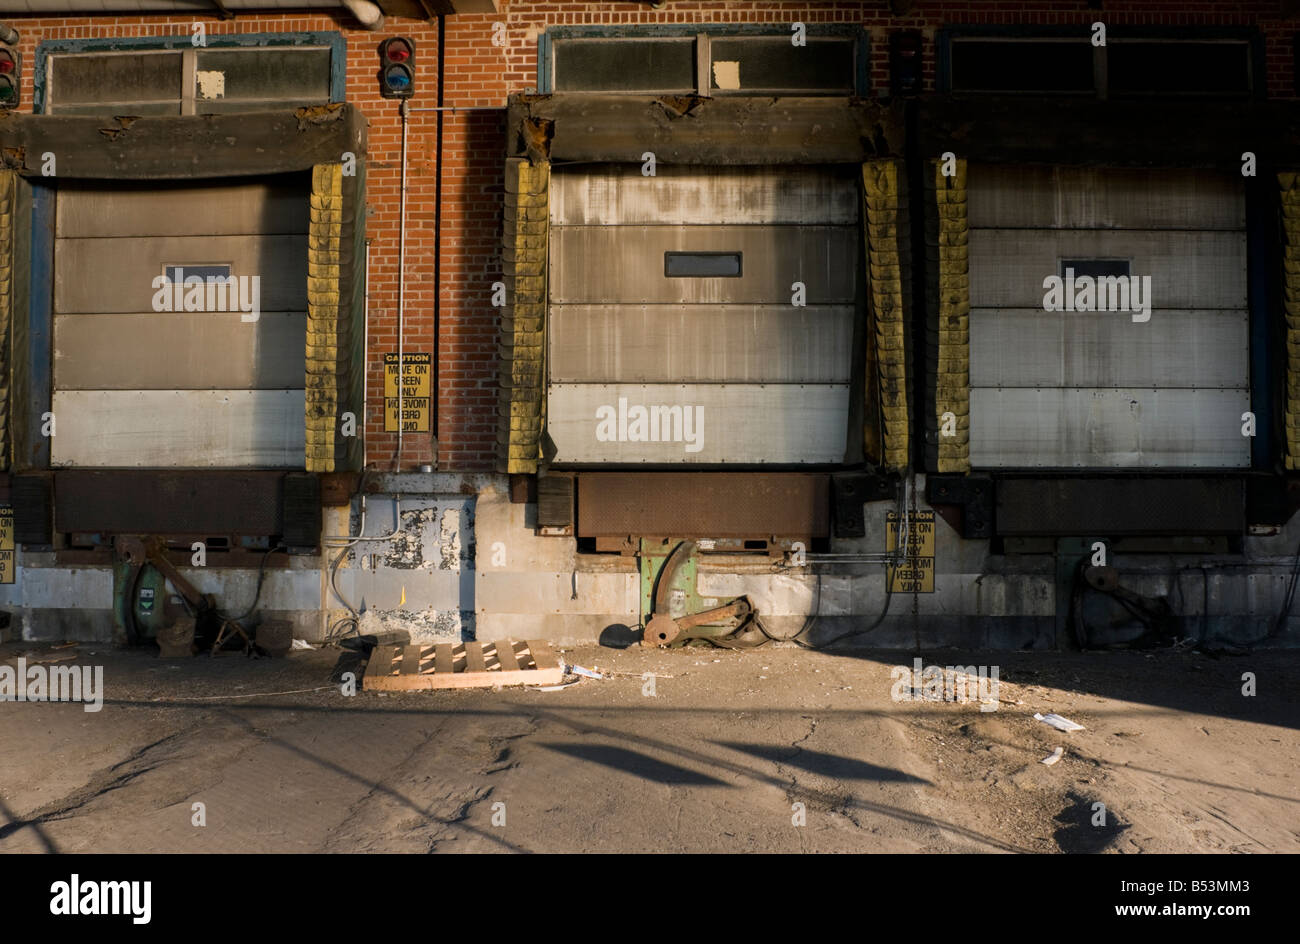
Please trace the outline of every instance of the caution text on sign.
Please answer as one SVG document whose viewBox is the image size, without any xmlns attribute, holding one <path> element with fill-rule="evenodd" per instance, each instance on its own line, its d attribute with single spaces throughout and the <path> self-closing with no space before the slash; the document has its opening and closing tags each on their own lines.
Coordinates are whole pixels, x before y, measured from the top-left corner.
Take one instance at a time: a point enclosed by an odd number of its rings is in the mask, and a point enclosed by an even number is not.
<svg viewBox="0 0 1300 944">
<path fill-rule="evenodd" d="M 16 547 L 13 528 L 13 510 L 11 505 L 0 505 L 0 584 L 11 584 L 15 583 L 16 557 Z"/>
<path fill-rule="evenodd" d="M 935 523 L 935 513 L 931 511 L 919 511 L 907 516 L 908 530 L 904 543 L 905 561 L 901 566 L 889 566 L 887 578 L 891 592 L 908 593 L 934 593 Z M 897 513 L 892 512 L 887 515 L 887 552 L 893 553 L 899 546 L 900 518 Z"/>
<path fill-rule="evenodd" d="M 385 431 L 430 432 L 431 405 L 431 357 L 429 353 L 403 352 L 400 372 L 398 364 L 398 353 L 385 353 L 384 360 Z M 398 387 L 400 374 L 401 386 L 400 418 Z"/>
</svg>

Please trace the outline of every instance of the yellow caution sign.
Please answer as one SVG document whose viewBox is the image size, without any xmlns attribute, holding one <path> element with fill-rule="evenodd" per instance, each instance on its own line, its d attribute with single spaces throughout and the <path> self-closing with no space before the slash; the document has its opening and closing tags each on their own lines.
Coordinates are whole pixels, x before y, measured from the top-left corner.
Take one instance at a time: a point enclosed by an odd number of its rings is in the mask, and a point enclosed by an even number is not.
<svg viewBox="0 0 1300 944">
<path fill-rule="evenodd" d="M 15 584 L 16 558 L 16 549 L 13 526 L 13 510 L 11 505 L 0 505 L 0 584 Z"/>
<path fill-rule="evenodd" d="M 431 427 L 431 355 L 427 353 L 403 352 L 400 372 L 398 364 L 398 353 L 385 353 L 384 387 L 385 405 L 385 431 L 398 431 L 399 427 L 404 432 L 429 432 Z M 401 417 L 398 416 L 398 392 L 399 372 L 401 380 Z"/>
<path fill-rule="evenodd" d="M 935 513 L 931 511 L 918 511 L 908 517 L 908 533 L 905 539 L 905 563 L 901 566 L 888 566 L 888 577 L 890 592 L 903 593 L 934 593 L 935 535 Z M 899 546 L 900 519 L 897 513 L 891 511 L 887 516 L 887 552 L 893 553 Z"/>
</svg>

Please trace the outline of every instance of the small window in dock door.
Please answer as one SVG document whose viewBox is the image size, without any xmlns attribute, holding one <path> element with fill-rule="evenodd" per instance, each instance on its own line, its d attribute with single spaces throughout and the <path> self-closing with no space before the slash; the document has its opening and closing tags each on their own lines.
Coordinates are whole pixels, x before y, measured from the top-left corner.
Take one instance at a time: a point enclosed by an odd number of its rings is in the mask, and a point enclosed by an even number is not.
<svg viewBox="0 0 1300 944">
<path fill-rule="evenodd" d="M 739 252 L 691 252 L 667 251 L 664 258 L 664 277 L 742 277 L 743 254 Z"/>
<path fill-rule="evenodd" d="M 1131 266 L 1129 259 L 1062 259 L 1059 264 L 1059 274 L 1062 279 L 1067 278 L 1068 272 L 1072 272 L 1075 279 L 1086 276 L 1091 278 L 1108 277 L 1129 277 Z"/>
<path fill-rule="evenodd" d="M 189 265 L 169 265 L 164 267 L 164 277 L 169 284 L 185 284 L 188 279 L 198 279 L 205 284 L 210 280 L 231 278 L 231 264 Z"/>
</svg>

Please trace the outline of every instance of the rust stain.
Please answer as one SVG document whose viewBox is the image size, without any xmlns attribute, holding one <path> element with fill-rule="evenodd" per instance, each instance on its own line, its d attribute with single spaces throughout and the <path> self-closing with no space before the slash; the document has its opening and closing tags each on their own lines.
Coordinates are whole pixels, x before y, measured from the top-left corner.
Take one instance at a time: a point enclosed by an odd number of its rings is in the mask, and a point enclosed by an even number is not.
<svg viewBox="0 0 1300 944">
<path fill-rule="evenodd" d="M 694 111 L 706 100 L 700 96 L 694 95 L 686 96 L 661 96 L 654 101 L 663 109 L 670 119 L 675 119 L 683 117 L 694 117 Z"/>
<path fill-rule="evenodd" d="M 342 120 L 345 116 L 343 103 L 331 103 L 329 104 L 297 108 L 294 113 L 298 126 L 299 131 L 307 130 L 310 126 L 324 124 L 335 121 Z"/>
<path fill-rule="evenodd" d="M 554 120 L 542 118 L 525 117 L 521 124 L 521 135 L 524 147 L 531 163 L 548 162 L 550 158 L 551 143 L 554 136 Z"/>
</svg>

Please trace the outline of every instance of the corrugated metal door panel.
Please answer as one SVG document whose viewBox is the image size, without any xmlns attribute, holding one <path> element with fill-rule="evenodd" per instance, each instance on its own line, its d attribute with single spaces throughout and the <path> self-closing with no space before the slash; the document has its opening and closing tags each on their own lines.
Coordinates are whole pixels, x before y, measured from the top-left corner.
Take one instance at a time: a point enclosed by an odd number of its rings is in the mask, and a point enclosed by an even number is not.
<svg viewBox="0 0 1300 944">
<path fill-rule="evenodd" d="M 1242 178 L 1189 169 L 1120 169 L 979 165 L 968 198 L 968 222 L 972 228 L 1055 228 L 1074 229 L 1107 228 L 1147 230 L 1244 230 L 1245 218 Z"/>
<path fill-rule="evenodd" d="M 264 311 L 306 311 L 306 236 L 277 235 L 269 236 L 213 236 L 56 239 L 54 309 L 56 313 L 151 312 L 156 289 L 152 283 L 168 265 L 230 264 L 233 277 L 260 277 L 260 308 Z"/>
<path fill-rule="evenodd" d="M 305 384 L 308 175 L 251 181 L 111 184 L 70 182 L 60 186 L 56 202 L 54 410 L 60 424 L 50 452 L 55 467 L 302 468 L 305 460 Z M 228 265 L 232 276 L 245 279 L 245 303 L 253 303 L 251 278 L 257 277 L 256 320 L 243 321 L 237 283 L 224 311 L 155 311 L 155 282 L 167 266 Z"/>
<path fill-rule="evenodd" d="M 851 306 L 823 306 L 813 307 L 716 305 L 703 310 L 697 306 L 557 305 L 550 309 L 550 375 L 552 382 L 654 382 L 668 379 L 685 382 L 791 382 L 848 383 L 851 375 L 854 310 Z"/>
<path fill-rule="evenodd" d="M 969 169 L 970 351 L 970 456 L 975 468 L 1235 468 L 1249 466 L 1250 440 L 1240 434 L 1241 414 L 1249 409 L 1249 349 L 1243 191 L 1240 178 L 1199 171 L 974 166 Z M 1059 275 L 1067 260 L 1119 262 L 1132 279 L 1151 278 L 1149 305 L 1149 320 L 1133 322 L 1133 311 L 1044 311 L 1044 278 Z"/>
<path fill-rule="evenodd" d="M 578 173 L 554 173 L 550 192 L 552 225 L 694 224 L 699 225 L 762 224 L 798 224 L 811 221 L 823 224 L 857 224 L 859 215 L 856 165 L 839 168 L 711 168 L 658 166 L 655 176 L 642 176 L 639 166 L 611 165 Z"/>
<path fill-rule="evenodd" d="M 146 183 L 115 181 L 110 188 L 95 182 L 70 181 L 60 184 L 56 212 L 57 235 L 63 238 L 212 235 L 307 234 L 309 205 L 303 197 L 307 182 L 274 181 L 175 186 L 152 181 Z"/>
<path fill-rule="evenodd" d="M 971 308 L 1043 308 L 1045 277 L 1059 274 L 1061 259 L 1130 259 L 1133 276 L 1150 275 L 1153 306 L 1162 309 L 1187 309 L 1210 308 L 1244 310 L 1246 303 L 1246 236 L 1240 232 L 1168 232 L 972 229 L 969 238 Z"/>
<path fill-rule="evenodd" d="M 838 464 L 845 461 L 860 251 L 857 168 L 730 168 L 662 167 L 655 177 L 641 177 L 639 165 L 590 167 L 553 173 L 551 191 L 547 427 L 557 463 Z M 632 430 L 610 430 L 600 417 L 621 408 L 664 407 L 705 422 L 702 439 L 688 449 L 680 437 L 654 442 Z M 667 252 L 740 254 L 740 276 L 669 276 L 665 256 Z M 794 306 L 794 282 L 804 282 L 804 305 Z"/>
<path fill-rule="evenodd" d="M 971 384 L 976 387 L 1079 386 L 1116 387 L 1145 386 L 1165 387 L 1242 388 L 1242 365 L 1249 351 L 1248 318 L 1241 310 L 1154 311 L 1150 322 L 1134 324 L 1130 313 L 1046 312 L 1040 309 L 972 309 L 970 314 Z"/>
<path fill-rule="evenodd" d="M 971 462 L 974 467 L 1074 468 L 1175 468 L 1240 468 L 1250 465 L 1250 439 L 1241 435 L 1241 415 L 1250 408 L 1248 390 L 1024 388 L 974 388 L 971 393 Z"/>
<path fill-rule="evenodd" d="M 95 466 L 129 468 L 235 468 L 239 467 L 302 468 L 305 444 L 305 391 L 186 391 L 164 390 L 98 391 L 56 391 L 52 401 L 59 428 L 51 446 L 53 467 Z"/>
<path fill-rule="evenodd" d="M 553 304 L 646 303 L 673 304 L 789 304 L 793 281 L 805 282 L 808 304 L 852 304 L 855 297 L 859 234 L 854 227 L 802 226 L 669 226 L 553 227 L 550 297 Z M 733 278 L 671 278 L 664 276 L 665 252 L 742 252 L 742 276 Z"/>
<path fill-rule="evenodd" d="M 240 313 L 198 312 L 150 313 L 59 315 L 54 318 L 54 384 L 60 390 L 203 389 L 300 389 L 304 388 L 306 312 L 263 312 L 255 323 L 242 322 Z"/>
<path fill-rule="evenodd" d="M 557 384 L 550 386 L 548 431 L 558 451 L 557 460 L 578 463 L 650 463 L 837 464 L 844 461 L 848 420 L 848 386 L 841 385 Z M 681 424 L 665 408 L 680 408 Z"/>
</svg>

